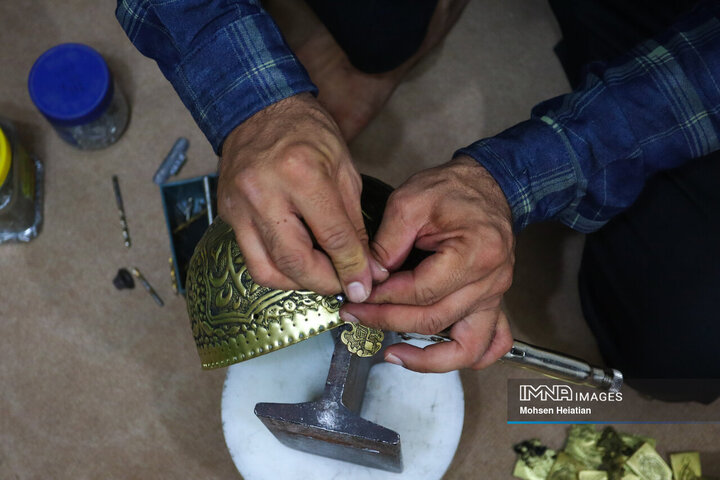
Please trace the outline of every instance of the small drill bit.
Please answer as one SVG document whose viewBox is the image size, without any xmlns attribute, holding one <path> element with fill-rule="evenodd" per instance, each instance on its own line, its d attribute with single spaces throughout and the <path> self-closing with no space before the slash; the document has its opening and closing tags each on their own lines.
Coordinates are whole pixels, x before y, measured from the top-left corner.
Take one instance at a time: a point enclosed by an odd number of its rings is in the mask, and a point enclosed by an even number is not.
<svg viewBox="0 0 720 480">
<path fill-rule="evenodd" d="M 123 201 L 121 193 L 118 179 L 117 175 L 113 175 L 112 180 L 115 197 L 118 211 L 122 228 L 124 244 L 127 248 L 131 248 L 131 242 L 127 223 L 125 214 Z"/>
<path fill-rule="evenodd" d="M 137 268 L 138 267 L 133 267 L 132 270 L 133 275 L 135 276 L 159 306 L 164 306 L 164 303 L 157 293 Z"/>
</svg>

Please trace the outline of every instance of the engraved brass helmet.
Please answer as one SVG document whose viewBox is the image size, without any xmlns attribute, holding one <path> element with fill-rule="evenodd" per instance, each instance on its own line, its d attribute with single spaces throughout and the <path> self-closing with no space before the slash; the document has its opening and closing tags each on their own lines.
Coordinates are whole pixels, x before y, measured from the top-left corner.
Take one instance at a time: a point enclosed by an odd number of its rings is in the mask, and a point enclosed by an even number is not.
<svg viewBox="0 0 720 480">
<path fill-rule="evenodd" d="M 262 286 L 254 282 L 248 271 L 231 227 L 217 217 L 197 245 L 190 261 L 186 282 L 188 314 L 203 369 L 211 369 L 230 365 L 280 349 L 342 325 L 338 312 L 344 299 L 341 295 L 324 296 L 310 291 L 284 291 Z M 367 229 L 370 235 L 377 229 L 386 203 L 392 188 L 376 179 L 363 175 L 363 189 L 361 201 Z M 379 349 L 382 342 L 382 332 L 371 328 L 353 326 L 352 330 L 343 332 L 343 341 L 353 353 L 361 354 L 365 344 L 373 354 Z"/>
</svg>

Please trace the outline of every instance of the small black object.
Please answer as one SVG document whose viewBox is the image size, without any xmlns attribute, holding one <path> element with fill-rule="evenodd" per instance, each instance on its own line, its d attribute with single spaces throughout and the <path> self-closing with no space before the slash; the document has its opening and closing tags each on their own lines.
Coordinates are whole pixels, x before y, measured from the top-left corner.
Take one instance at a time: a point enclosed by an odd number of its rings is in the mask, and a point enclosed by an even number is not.
<svg viewBox="0 0 720 480">
<path fill-rule="evenodd" d="M 132 289 L 136 286 L 132 274 L 125 268 L 119 269 L 117 274 L 113 281 L 114 286 L 119 290 L 126 289 Z"/>
</svg>

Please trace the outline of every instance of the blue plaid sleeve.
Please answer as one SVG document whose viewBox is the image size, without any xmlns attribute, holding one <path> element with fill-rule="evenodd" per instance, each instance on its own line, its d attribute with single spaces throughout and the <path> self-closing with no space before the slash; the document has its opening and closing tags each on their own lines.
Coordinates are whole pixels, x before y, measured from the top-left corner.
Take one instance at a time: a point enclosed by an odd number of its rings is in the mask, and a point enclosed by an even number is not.
<svg viewBox="0 0 720 480">
<path fill-rule="evenodd" d="M 487 168 L 500 185 L 511 207 L 516 232 L 532 223 L 548 219 L 556 219 L 581 232 L 591 232 L 601 227 L 614 216 L 631 205 L 640 193 L 647 177 L 661 170 L 670 169 L 720 148 L 720 2 L 705 2 L 662 35 L 641 44 L 624 56 L 608 64 L 590 64 L 582 87 L 572 93 L 543 102 L 534 108 L 530 119 L 511 128 L 494 137 L 479 141 L 455 153 L 470 155 Z"/>
<path fill-rule="evenodd" d="M 118 0 L 116 16 L 129 38 L 141 53 L 155 60 L 163 73 L 173 86 L 216 152 L 220 153 L 223 141 L 233 128 L 260 110 L 280 100 L 302 92 L 317 92 L 306 72 L 287 45 L 271 17 L 262 8 L 258 0 Z"/>
</svg>

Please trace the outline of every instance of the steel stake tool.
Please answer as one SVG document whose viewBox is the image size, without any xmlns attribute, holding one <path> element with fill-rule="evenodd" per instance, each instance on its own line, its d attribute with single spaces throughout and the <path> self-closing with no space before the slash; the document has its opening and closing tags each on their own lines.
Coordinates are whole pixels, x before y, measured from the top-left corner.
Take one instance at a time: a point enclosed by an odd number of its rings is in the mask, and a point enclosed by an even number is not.
<svg viewBox="0 0 720 480">
<path fill-rule="evenodd" d="M 342 326 L 332 332 L 335 339 L 335 346 L 323 394 L 318 400 L 296 404 L 278 403 L 258 403 L 255 407 L 255 414 L 280 442 L 291 448 L 305 452 L 393 472 L 399 472 L 403 470 L 400 436 L 397 432 L 362 418 L 360 414 L 370 369 L 374 364 L 383 361 L 381 356 L 361 357 L 351 354 L 340 340 L 340 334 L 348 326 Z M 383 347 L 398 341 L 394 333 L 388 333 L 383 343 Z"/>
<path fill-rule="evenodd" d="M 401 472 L 403 468 L 400 435 L 396 432 L 362 418 L 359 414 L 361 408 L 370 367 L 381 360 L 381 352 L 371 357 L 361 357 L 351 354 L 340 340 L 342 333 L 349 326 L 344 326 L 332 332 L 335 338 L 335 347 L 323 395 L 318 400 L 296 404 L 274 403 L 258 403 L 255 408 L 255 414 L 279 441 L 293 449 L 393 472 Z M 514 365 L 532 369 L 549 376 L 614 392 L 620 391 L 624 377 L 618 370 L 595 367 L 581 360 L 514 340 L 512 349 L 501 359 Z M 382 349 L 402 339 L 418 339 L 434 342 L 452 341 L 446 331 L 436 335 L 427 335 L 386 332 Z"/>
</svg>

